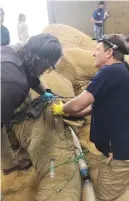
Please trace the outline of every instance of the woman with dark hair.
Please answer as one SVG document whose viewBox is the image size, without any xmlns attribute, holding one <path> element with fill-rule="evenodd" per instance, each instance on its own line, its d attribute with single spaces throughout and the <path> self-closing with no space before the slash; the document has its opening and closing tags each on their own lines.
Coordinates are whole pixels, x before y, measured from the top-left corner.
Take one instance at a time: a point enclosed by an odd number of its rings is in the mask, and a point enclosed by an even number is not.
<svg viewBox="0 0 129 201">
<path fill-rule="evenodd" d="M 34 89 L 37 92 L 41 95 L 41 99 L 49 100 L 53 98 L 53 94 L 47 92 L 44 88 L 40 83 L 39 76 L 44 73 L 47 69 L 51 69 L 55 68 L 56 63 L 62 55 L 62 48 L 60 43 L 56 37 L 51 34 L 40 34 L 29 39 L 29 41 L 24 46 L 17 49 L 10 46 L 5 46 L 1 48 L 1 117 L 2 125 L 8 124 L 10 120 L 15 109 L 16 109 L 20 106 L 27 96 L 30 88 Z M 8 174 L 14 170 L 26 168 L 24 167 L 20 167 L 15 160 L 12 151 L 11 151 L 7 135 L 4 126 L 2 126 L 2 144 L 1 146 L 2 150 L 1 154 L 2 160 L 2 165 L 3 173 Z"/>
</svg>

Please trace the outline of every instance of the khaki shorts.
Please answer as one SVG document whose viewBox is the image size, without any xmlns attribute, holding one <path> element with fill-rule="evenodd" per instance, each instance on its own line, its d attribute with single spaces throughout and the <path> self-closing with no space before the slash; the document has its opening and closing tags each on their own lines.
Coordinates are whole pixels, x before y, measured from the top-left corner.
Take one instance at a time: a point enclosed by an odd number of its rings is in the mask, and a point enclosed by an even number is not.
<svg viewBox="0 0 129 201">
<path fill-rule="evenodd" d="M 89 173 L 91 177 L 97 199 L 100 201 L 129 201 L 129 161 L 115 160 L 111 159 L 113 158 L 108 158 L 102 155 L 98 156 L 97 156 L 90 153 L 87 156 L 88 159 L 91 165 L 91 166 L 89 169 Z"/>
</svg>

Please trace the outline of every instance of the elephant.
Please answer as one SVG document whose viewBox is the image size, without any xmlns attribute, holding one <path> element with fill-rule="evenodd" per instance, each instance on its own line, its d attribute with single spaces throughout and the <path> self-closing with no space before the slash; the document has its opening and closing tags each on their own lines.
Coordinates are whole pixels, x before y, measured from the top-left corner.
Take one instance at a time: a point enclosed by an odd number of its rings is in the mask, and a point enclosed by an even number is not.
<svg viewBox="0 0 129 201">
<path fill-rule="evenodd" d="M 59 63 L 57 63 L 56 69 L 51 72 L 46 72 L 40 78 L 41 82 L 46 84 L 46 88 L 50 88 L 53 92 L 59 96 L 67 98 L 71 98 L 80 93 L 86 88 L 92 77 L 96 74 L 97 70 L 94 66 L 94 60 L 92 56 L 92 52 L 97 44 L 92 41 L 90 37 L 82 33 L 77 30 L 67 26 L 61 25 L 53 25 L 48 27 L 43 31 L 53 33 L 60 39 L 63 46 L 63 54 L 64 54 Z M 44 164 L 44 171 L 41 167 L 37 168 L 36 164 L 39 164 L 35 161 L 33 161 L 37 174 L 32 168 L 27 171 L 19 172 L 15 172 L 9 175 L 5 176 L 2 175 L 2 191 L 6 197 L 6 201 L 21 201 L 25 200 L 30 201 L 40 200 L 45 196 L 47 189 L 47 183 L 51 180 L 49 176 L 43 181 L 42 176 L 46 170 L 46 166 Z M 40 136 L 43 141 L 43 136 L 37 134 L 45 131 L 43 126 L 44 122 L 43 118 L 43 113 L 40 118 L 36 120 L 30 120 L 30 126 L 29 122 L 25 123 L 22 122 L 13 126 L 13 131 L 22 145 L 28 152 L 30 157 L 35 158 L 35 153 L 36 147 L 34 150 L 33 146 L 37 146 L 36 143 Z M 82 146 L 90 151 L 91 154 L 95 154 L 99 158 L 102 154 L 96 149 L 94 144 L 90 142 L 89 138 L 90 128 L 90 117 L 88 117 L 86 123 L 79 128 L 78 129 L 78 136 Z M 79 172 L 77 169 L 76 176 L 79 185 L 77 187 L 74 182 L 76 191 L 71 191 L 75 196 L 73 200 L 79 200 L 80 198 L 81 185 Z M 38 97 L 39 95 L 32 90 L 30 90 L 29 97 L 26 101 L 28 103 Z M 72 148 L 72 140 L 70 137 L 70 133 L 67 133 L 69 137 L 69 149 Z M 39 155 L 45 150 L 42 147 L 38 153 Z M 63 121 L 58 119 L 61 126 L 64 124 Z M 31 135 L 27 133 L 29 129 L 33 131 Z M 65 199 L 66 192 L 65 194 L 58 199 Z M 23 137 L 20 138 L 22 131 L 24 127 Z M 70 199 L 69 192 L 67 191 L 68 195 L 66 200 Z M 50 105 L 46 112 L 50 113 Z M 50 166 L 50 160 L 45 159 Z M 44 139 L 48 142 L 47 134 Z M 35 143 L 29 143 L 34 141 L 32 140 L 35 139 Z M 67 126 L 66 126 L 64 130 L 68 130 Z M 49 138 L 53 139 L 53 135 L 52 138 L 49 134 Z M 128 55 L 125 59 L 128 61 Z M 60 143 L 60 134 L 58 140 Z M 62 171 L 67 173 L 69 172 L 64 170 Z M 69 183 L 70 187 L 71 188 L 72 183 Z M 66 177 L 71 174 L 66 174 Z M 57 187 L 56 190 L 61 189 Z M 50 123 L 49 120 L 48 118 L 48 123 Z M 38 182 L 40 184 L 38 187 Z M 61 193 L 64 191 L 62 189 Z M 54 199 L 58 200 L 56 197 Z M 24 138 L 25 140 L 21 141 Z M 40 158 L 44 161 L 44 159 Z M 57 135 L 54 136 L 58 137 Z"/>
<path fill-rule="evenodd" d="M 70 48 L 68 49 L 64 49 L 63 55 L 64 53 L 64 55 L 61 60 L 57 65 L 56 67 L 56 71 L 61 74 L 69 80 L 70 80 L 73 86 L 75 94 L 76 95 L 80 94 L 87 86 L 96 73 L 97 72 L 97 68 L 94 65 L 94 59 L 92 54 L 90 51 L 78 48 Z"/>
<path fill-rule="evenodd" d="M 69 125 L 64 123 L 62 117 L 55 117 L 52 113 L 51 104 L 43 103 L 43 111 L 38 119 L 30 119 L 14 125 L 13 130 L 19 142 L 22 146 L 28 153 L 31 160 L 37 176 L 39 185 L 38 186 L 36 197 L 35 201 L 56 200 L 72 200 L 79 201 L 81 193 L 81 181 L 78 166 L 75 162 L 74 145 L 73 147 L 72 137 L 70 133 Z M 55 175 L 52 179 L 50 176 L 49 169 L 51 160 L 54 160 L 55 170 Z M 58 99 L 55 101 L 57 102 L 60 100 Z M 74 162 L 67 162 L 72 161 Z"/>
<path fill-rule="evenodd" d="M 91 39 L 91 37 L 85 34 L 74 28 L 67 25 L 61 24 L 53 24 L 48 26 L 43 29 L 43 33 L 51 33 L 57 36 L 57 37 L 60 41 L 62 45 L 63 49 L 72 48 L 81 48 L 81 49 L 93 51 L 94 50 L 96 46 L 96 42 Z"/>
<path fill-rule="evenodd" d="M 32 162 L 35 172 L 32 167 L 30 170 L 21 173 L 15 172 L 11 174 L 6 176 L 2 175 L 2 191 L 6 199 L 16 201 L 25 200 L 30 201 L 34 200 L 38 201 L 51 200 L 72 200 L 79 201 L 81 196 L 81 180 L 80 176 L 79 169 L 75 161 L 75 155 L 73 143 L 68 123 L 64 123 L 62 117 L 55 117 L 52 113 L 51 108 L 51 104 L 43 103 L 47 105 L 44 110 L 42 108 L 42 112 L 38 119 L 30 119 L 22 121 L 19 123 L 15 123 L 12 130 L 12 135 L 16 134 L 15 135 L 18 141 L 24 150 L 26 150 Z M 68 98 L 74 97 L 72 85 L 69 80 L 68 80 L 61 75 L 53 71 L 53 72 L 48 73 L 45 80 L 48 86 L 52 85 L 52 91 L 56 92 L 60 97 L 65 96 L 64 100 Z M 53 158 L 55 165 L 59 166 L 55 170 L 55 178 L 50 178 L 49 172 L 50 162 Z M 47 83 L 48 77 L 47 79 L 48 74 L 52 78 L 58 76 L 58 83 L 59 85 L 58 90 L 54 85 L 52 80 Z M 31 90 L 29 96 L 30 97 L 27 101 L 27 103 L 40 96 Z M 23 109 L 26 102 L 19 108 Z M 64 85 L 67 90 L 63 90 Z M 8 187 L 8 183 L 13 182 Z M 57 101 L 61 98 L 59 98 L 55 101 Z"/>
<path fill-rule="evenodd" d="M 37 185 L 37 176 L 36 176 L 34 171 L 30 169 L 30 170 L 26 172 L 25 171 L 18 173 L 20 172 L 15 172 L 11 174 L 6 176 L 2 175 L 2 190 L 4 193 L 8 201 L 12 200 L 17 201 L 24 200 L 31 201 L 35 200 L 35 196 Z M 44 81 L 48 88 L 51 88 L 52 91 L 57 94 L 64 97 L 73 97 L 81 91 L 81 90 L 76 89 L 76 84 L 71 83 L 70 81 L 74 82 L 75 79 L 76 81 L 76 76 L 73 78 L 68 80 L 67 77 L 67 73 L 66 76 L 62 72 L 62 77 L 60 72 L 59 71 L 60 75 L 58 73 L 58 68 L 57 68 L 57 72 L 55 71 L 49 73 L 49 72 L 46 73 L 40 78 L 42 83 Z M 80 132 L 80 134 L 82 130 L 82 136 L 86 138 L 84 140 L 79 140 L 83 142 L 82 144 L 85 148 L 88 145 L 90 149 L 94 152 L 98 152 L 94 146 L 89 140 L 89 128 L 90 122 L 86 122 L 86 126 L 84 126 Z M 83 47 L 84 40 L 80 40 L 83 41 L 80 43 L 79 37 L 81 37 L 75 35 L 75 39 L 76 45 L 74 45 L 75 49 L 75 53 L 77 48 L 78 50 L 83 51 L 87 51 L 77 47 L 81 44 Z M 38 97 L 38 93 L 37 95 L 33 90 L 30 90 L 30 96 L 31 100 L 32 100 Z M 71 70 L 71 76 L 74 71 L 77 75 L 76 70 Z M 75 67 L 73 66 L 75 65 L 70 65 L 68 72 L 69 72 L 71 66 Z M 69 55 L 69 51 L 72 51 L 72 49 L 68 50 L 68 54 L 66 53 L 68 55 Z M 83 129 L 86 131 L 86 134 L 83 133 Z M 66 44 L 71 43 L 66 40 Z M 80 89 L 81 84 L 80 86 L 81 81 L 78 85 Z M 60 66 L 61 64 L 57 64 L 57 67 Z M 67 49 L 63 48 L 64 52 L 65 51 Z M 84 86 L 88 83 L 87 80 Z M 75 56 L 75 58 L 78 53 L 77 54 L 76 52 Z M 84 60 L 85 54 L 85 52 L 83 58 Z M 81 139 L 81 135 L 78 137 Z M 73 46 L 69 46 L 70 48 Z M 73 91 L 73 87 L 74 85 L 74 89 Z M 72 40 L 72 36 L 71 39 L 69 38 L 71 40 Z M 73 61 L 72 59 L 71 64 Z M 90 39 L 89 36 L 88 39 Z M 63 68 L 62 71 L 64 70 Z M 19 185 L 16 184 L 18 183 Z"/>
</svg>

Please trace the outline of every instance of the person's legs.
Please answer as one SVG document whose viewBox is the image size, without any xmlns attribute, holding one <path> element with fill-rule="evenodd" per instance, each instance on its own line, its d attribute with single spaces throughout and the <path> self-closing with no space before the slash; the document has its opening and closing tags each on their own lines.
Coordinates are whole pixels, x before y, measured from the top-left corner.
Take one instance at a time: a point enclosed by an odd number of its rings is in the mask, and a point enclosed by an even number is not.
<svg viewBox="0 0 129 201">
<path fill-rule="evenodd" d="M 116 200 L 122 196 L 122 194 L 124 194 L 129 184 L 129 162 L 125 161 L 116 160 L 110 159 L 112 160 L 107 159 L 104 161 L 100 162 L 99 167 L 97 182 L 97 187 L 96 191 L 97 197 L 99 200 L 107 201 L 112 200 Z M 124 201 L 124 199 L 120 199 L 120 201 Z"/>
<path fill-rule="evenodd" d="M 101 39 L 103 34 L 103 30 L 102 26 L 100 26 L 98 32 L 99 30 L 99 34 L 97 35 L 99 35 L 99 39 Z"/>
<path fill-rule="evenodd" d="M 13 168 L 15 165 L 16 167 L 15 159 L 14 161 L 14 156 L 11 148 L 10 145 L 8 137 L 6 130 L 4 126 L 2 126 L 1 129 L 1 165 L 3 170 L 5 170 Z"/>
<path fill-rule="evenodd" d="M 86 156 L 89 161 L 90 164 L 89 173 L 94 187 L 96 198 L 97 196 L 96 201 L 107 201 L 111 200 L 118 201 L 127 201 L 129 197 L 129 162 L 127 161 L 123 161 L 113 160 L 102 155 L 98 156 L 90 153 Z"/>
<path fill-rule="evenodd" d="M 94 25 L 94 32 L 96 40 L 100 40 L 102 37 L 102 28 L 103 27 Z"/>
<path fill-rule="evenodd" d="M 94 31 L 95 39 L 97 39 L 97 27 L 98 26 L 94 25 Z"/>
<path fill-rule="evenodd" d="M 2 126 L 1 129 L 1 165 L 3 172 L 3 174 L 8 174 L 16 170 L 25 170 L 31 167 L 32 165 L 32 164 L 29 158 L 28 159 L 28 155 L 26 151 L 22 148 L 19 149 L 15 155 L 14 154 L 11 148 L 11 147 L 6 130 L 4 126 Z"/>
</svg>

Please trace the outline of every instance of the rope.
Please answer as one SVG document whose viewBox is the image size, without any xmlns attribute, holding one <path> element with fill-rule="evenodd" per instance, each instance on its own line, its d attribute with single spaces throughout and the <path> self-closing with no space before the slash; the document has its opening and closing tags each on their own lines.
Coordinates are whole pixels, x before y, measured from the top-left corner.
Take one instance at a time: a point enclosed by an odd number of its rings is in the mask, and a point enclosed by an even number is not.
<svg viewBox="0 0 129 201">
<path fill-rule="evenodd" d="M 89 151 L 87 150 L 82 151 L 84 152 L 80 152 L 80 155 L 75 157 L 74 159 L 69 159 L 59 164 L 52 167 L 53 169 L 56 168 L 57 168 L 63 165 L 73 163 L 74 161 L 75 165 L 75 168 L 76 166 L 75 170 L 72 175 L 65 184 L 57 189 L 56 188 L 56 192 L 59 192 L 68 185 L 68 184 L 74 177 L 77 171 L 78 167 L 78 162 L 81 158 L 82 159 L 87 162 L 87 160 L 85 156 Z M 88 166 L 89 168 L 89 165 Z"/>
<path fill-rule="evenodd" d="M 53 167 L 55 167 L 56 168 L 61 166 L 62 165 L 69 164 L 73 162 L 78 163 L 79 160 L 82 159 L 85 161 L 87 161 L 87 159 L 86 159 L 84 154 L 86 154 L 90 151 L 87 150 L 82 151 L 84 152 L 80 152 L 80 155 L 75 157 L 76 158 L 71 160 L 69 159 Z"/>
<path fill-rule="evenodd" d="M 41 95 L 36 99 L 41 99 L 43 103 L 44 102 L 50 103 L 58 99 L 59 98 L 63 98 L 66 99 L 64 98 L 72 99 L 74 97 L 67 97 L 56 95 L 51 99 L 50 100 L 46 98 L 44 98 L 44 99 L 40 97 L 43 95 Z"/>
</svg>

